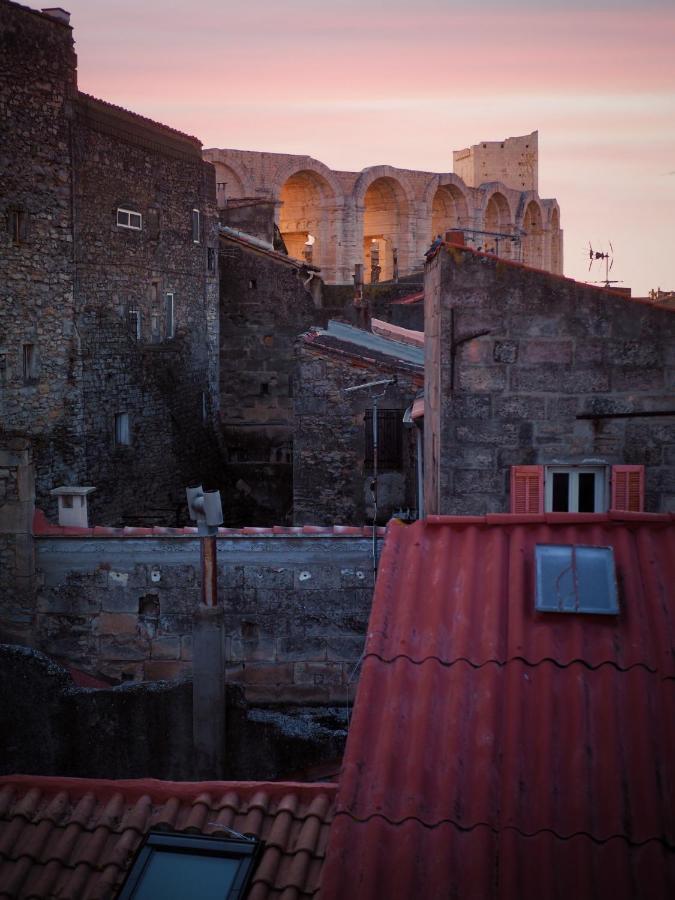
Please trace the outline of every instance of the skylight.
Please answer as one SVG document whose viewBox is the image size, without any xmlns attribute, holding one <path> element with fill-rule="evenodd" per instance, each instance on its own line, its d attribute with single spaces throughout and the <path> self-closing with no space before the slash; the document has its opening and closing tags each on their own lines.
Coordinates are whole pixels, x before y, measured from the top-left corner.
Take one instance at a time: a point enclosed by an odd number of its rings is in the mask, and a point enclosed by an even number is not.
<svg viewBox="0 0 675 900">
<path fill-rule="evenodd" d="M 598 547 L 575 545 L 550 545 L 538 544 L 535 549 L 536 585 L 535 610 L 542 612 L 551 612 L 617 615 L 619 611 L 614 555 L 612 547 Z"/>
</svg>

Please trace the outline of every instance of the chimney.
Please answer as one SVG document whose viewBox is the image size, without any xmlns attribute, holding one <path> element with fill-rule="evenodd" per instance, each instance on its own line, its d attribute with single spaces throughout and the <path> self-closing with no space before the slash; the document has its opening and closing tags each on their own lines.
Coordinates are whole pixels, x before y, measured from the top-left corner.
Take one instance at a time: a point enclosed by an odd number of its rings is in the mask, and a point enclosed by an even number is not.
<svg viewBox="0 0 675 900">
<path fill-rule="evenodd" d="M 70 25 L 70 13 L 62 8 L 58 7 L 53 8 L 44 8 L 41 10 L 43 14 L 66 25 Z"/>
</svg>

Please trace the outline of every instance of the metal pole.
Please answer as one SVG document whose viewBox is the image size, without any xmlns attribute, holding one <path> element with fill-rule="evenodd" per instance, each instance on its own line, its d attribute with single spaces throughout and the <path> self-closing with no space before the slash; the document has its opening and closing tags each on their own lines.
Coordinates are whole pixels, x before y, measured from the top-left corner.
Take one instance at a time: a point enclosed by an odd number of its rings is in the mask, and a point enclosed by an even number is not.
<svg viewBox="0 0 675 900">
<path fill-rule="evenodd" d="M 216 539 L 215 535 L 207 535 L 201 537 L 200 544 L 201 570 L 201 596 L 202 604 L 209 608 L 217 607 L 217 552 Z"/>
</svg>

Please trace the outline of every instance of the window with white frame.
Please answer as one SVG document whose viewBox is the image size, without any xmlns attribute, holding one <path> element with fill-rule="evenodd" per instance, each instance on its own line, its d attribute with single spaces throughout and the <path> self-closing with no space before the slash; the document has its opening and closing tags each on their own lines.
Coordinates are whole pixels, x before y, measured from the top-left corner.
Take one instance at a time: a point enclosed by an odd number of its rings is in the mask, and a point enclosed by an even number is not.
<svg viewBox="0 0 675 900">
<path fill-rule="evenodd" d="M 115 444 L 118 446 L 127 446 L 131 444 L 130 435 L 129 413 L 120 413 L 115 415 L 114 426 L 114 432 Z"/>
<path fill-rule="evenodd" d="M 545 466 L 545 512 L 566 512 L 585 513 L 604 512 L 608 509 L 607 498 L 607 466 Z"/>
<path fill-rule="evenodd" d="M 128 326 L 130 335 L 137 341 L 141 341 L 141 325 L 142 321 L 141 316 L 141 311 L 136 308 L 128 308 L 127 318 Z"/>
<path fill-rule="evenodd" d="M 196 208 L 192 210 L 192 241 L 195 243 L 200 243 L 200 211 Z"/>
<path fill-rule="evenodd" d="M 175 318 L 174 297 L 174 293 L 165 293 L 165 336 L 167 339 L 171 339 L 175 337 Z"/>
<path fill-rule="evenodd" d="M 117 226 L 133 230 L 142 230 L 142 216 L 139 212 L 126 208 L 117 208 Z"/>
</svg>

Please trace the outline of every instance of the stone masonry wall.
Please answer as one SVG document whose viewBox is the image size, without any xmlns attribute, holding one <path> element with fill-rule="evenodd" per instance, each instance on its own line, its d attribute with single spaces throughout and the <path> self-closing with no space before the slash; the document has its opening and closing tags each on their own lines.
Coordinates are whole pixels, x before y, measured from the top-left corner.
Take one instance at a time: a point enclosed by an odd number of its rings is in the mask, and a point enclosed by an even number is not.
<svg viewBox="0 0 675 900">
<path fill-rule="evenodd" d="M 290 524 L 292 500 L 293 414 L 293 375 L 296 337 L 313 324 L 318 324 L 326 317 L 304 284 L 309 274 L 290 261 L 257 251 L 222 237 L 220 266 L 220 332 L 222 336 L 220 355 L 220 375 L 221 431 L 229 460 L 220 477 L 228 500 L 225 506 L 226 525 L 269 525 Z"/>
<path fill-rule="evenodd" d="M 592 460 L 595 465 L 644 464 L 646 479 L 645 511 L 660 512 L 675 510 L 675 425 L 673 383 L 675 360 L 675 316 L 673 312 L 592 287 L 456 248 L 444 246 L 428 264 L 425 291 L 426 353 L 425 466 L 425 502 L 427 513 L 474 514 L 509 511 L 509 467 L 518 464 L 576 464 Z"/>
<path fill-rule="evenodd" d="M 109 524 L 138 522 L 141 515 L 154 522 L 176 523 L 177 511 L 183 508 L 185 484 L 210 479 L 218 464 L 212 425 L 218 408 L 217 231 L 214 169 L 200 158 L 198 141 L 165 133 L 165 129 L 84 96 L 79 100 L 75 143 L 76 285 L 79 330 L 83 349 L 83 379 L 88 481 L 97 488 L 91 499 L 94 521 L 103 518 Z M 141 230 L 117 226 L 117 208 L 133 209 L 143 217 Z M 121 445 L 115 438 L 115 415 L 124 413 L 129 417 L 130 443 Z M 200 240 L 192 240 L 192 209 L 200 210 Z M 173 296 L 173 328 L 167 311 L 167 295 Z"/>
<path fill-rule="evenodd" d="M 0 625 L 7 640 L 21 641 L 31 633 L 33 599 L 35 587 L 34 554 L 32 528 L 34 508 L 35 478 L 30 445 L 25 438 L 11 438 L 0 443 Z"/>
<path fill-rule="evenodd" d="M 365 466 L 366 439 L 365 432 L 365 410 L 373 408 L 369 391 L 358 391 L 346 396 L 343 389 L 390 376 L 396 371 L 398 380 L 379 401 L 379 409 L 399 410 L 401 415 L 414 399 L 421 381 L 413 372 L 388 368 L 386 364 L 380 365 L 312 349 L 310 345 L 300 340 L 298 344 L 298 363 L 294 396 L 295 418 L 294 474 L 294 519 L 297 524 L 316 522 L 349 523 L 372 523 L 373 510 L 371 486 L 372 474 Z M 403 430 L 403 458 L 400 470 L 380 472 L 378 480 L 378 523 L 387 522 L 398 508 L 416 508 L 415 441 L 414 427 Z"/>
<path fill-rule="evenodd" d="M 0 118 L 3 122 L 0 146 L 0 375 L 0 431 L 35 439 L 38 489 L 42 491 L 66 480 L 77 482 L 83 474 L 81 364 L 73 300 L 73 243 L 71 197 L 71 124 L 76 65 L 71 28 L 37 11 L 0 0 Z"/>
<path fill-rule="evenodd" d="M 331 535 L 224 537 L 218 539 L 218 601 L 225 609 L 227 680 L 243 686 L 248 702 L 341 703 L 354 696 L 353 671 L 363 649 L 373 589 L 370 537 Z M 188 537 L 112 538 L 39 536 L 35 541 L 39 585 L 29 645 L 93 674 L 123 680 L 173 679 L 191 674 L 193 613 L 199 603 L 199 541 Z"/>
</svg>

